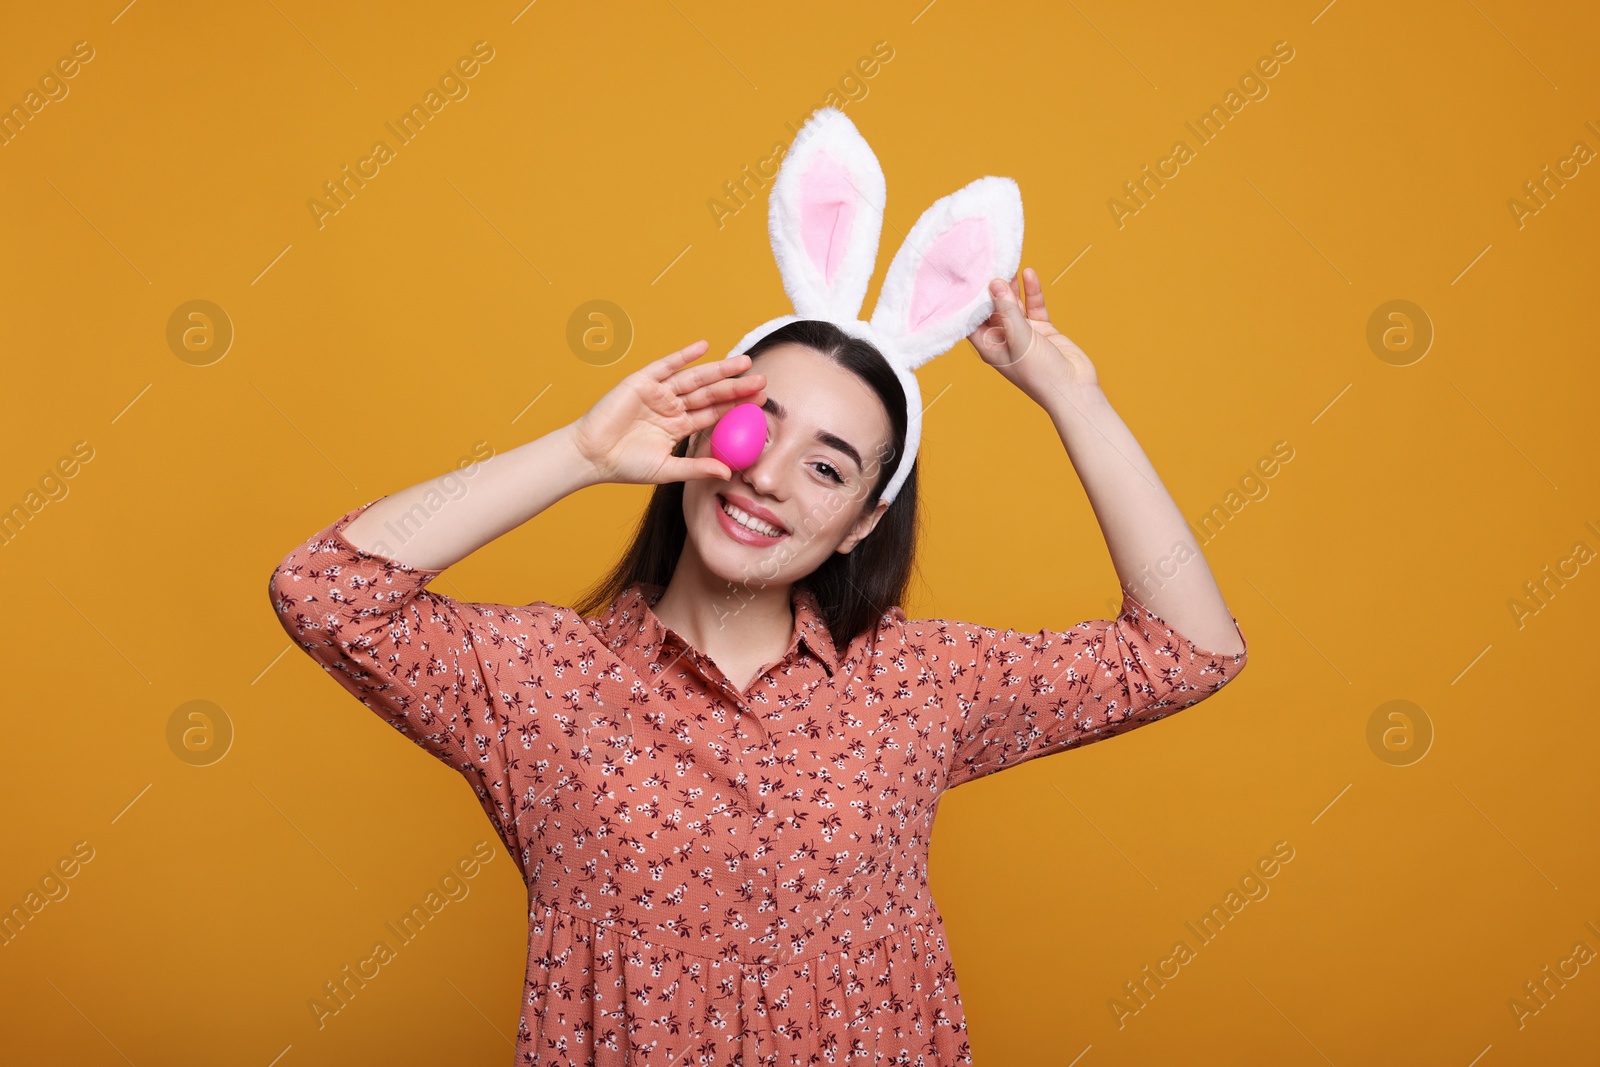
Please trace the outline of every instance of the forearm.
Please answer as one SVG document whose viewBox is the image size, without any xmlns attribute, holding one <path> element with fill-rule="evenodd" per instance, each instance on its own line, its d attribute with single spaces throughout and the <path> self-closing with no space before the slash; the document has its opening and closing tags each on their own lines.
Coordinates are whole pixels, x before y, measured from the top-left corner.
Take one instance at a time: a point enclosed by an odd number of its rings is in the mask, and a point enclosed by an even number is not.
<svg viewBox="0 0 1600 1067">
<path fill-rule="evenodd" d="M 1244 650 L 1230 612 L 1190 528 L 1133 435 L 1098 386 L 1080 387 L 1054 388 L 1043 402 L 1064 444 L 1098 520 L 1122 587 L 1175 629 L 1202 648 L 1219 653 L 1235 653 Z"/>
<path fill-rule="evenodd" d="M 600 480 L 573 444 L 573 427 L 569 424 L 512 450 L 378 499 L 345 528 L 344 535 L 355 547 L 422 569 L 445 569 L 496 538 L 517 527 L 566 496 Z"/>
</svg>

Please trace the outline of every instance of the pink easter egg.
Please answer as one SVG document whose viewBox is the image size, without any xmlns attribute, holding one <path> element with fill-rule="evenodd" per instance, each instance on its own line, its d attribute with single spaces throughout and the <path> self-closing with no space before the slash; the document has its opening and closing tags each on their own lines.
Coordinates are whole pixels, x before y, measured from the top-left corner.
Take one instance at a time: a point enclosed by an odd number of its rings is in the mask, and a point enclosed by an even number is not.
<svg viewBox="0 0 1600 1067">
<path fill-rule="evenodd" d="M 767 422 L 763 408 L 753 403 L 742 403 L 729 410 L 714 427 L 710 441 L 710 450 L 712 457 L 724 463 L 733 471 L 742 470 L 754 464 L 764 450 L 767 434 Z"/>
</svg>

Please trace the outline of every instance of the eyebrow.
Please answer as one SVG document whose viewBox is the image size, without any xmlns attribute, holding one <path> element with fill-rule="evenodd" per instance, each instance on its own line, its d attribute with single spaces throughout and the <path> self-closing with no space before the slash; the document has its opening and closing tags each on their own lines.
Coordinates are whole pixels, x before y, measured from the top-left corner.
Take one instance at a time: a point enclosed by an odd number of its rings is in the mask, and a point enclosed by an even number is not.
<svg viewBox="0 0 1600 1067">
<path fill-rule="evenodd" d="M 863 471 L 863 465 L 859 451 L 848 442 L 836 435 L 824 430 L 819 430 L 816 435 L 816 440 L 842 453 L 851 459 L 859 472 Z M 769 396 L 762 406 L 763 410 L 768 411 L 780 420 L 785 419 L 788 411 L 778 402 Z"/>
</svg>

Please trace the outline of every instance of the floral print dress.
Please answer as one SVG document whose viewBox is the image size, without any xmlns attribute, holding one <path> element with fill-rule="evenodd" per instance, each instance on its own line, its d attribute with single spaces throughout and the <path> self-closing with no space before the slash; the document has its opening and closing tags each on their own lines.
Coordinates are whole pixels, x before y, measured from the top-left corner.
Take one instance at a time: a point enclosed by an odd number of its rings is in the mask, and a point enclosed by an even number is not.
<svg viewBox="0 0 1600 1067">
<path fill-rule="evenodd" d="M 342 532 L 369 504 L 353 509 L 289 553 L 270 577 L 272 605 L 291 639 L 370 709 L 466 778 L 527 883 L 530 940 L 516 1058 L 517 1065 L 943 1065 L 972 1063 L 962 1004 L 940 914 L 929 890 L 927 860 L 938 800 L 947 789 L 1028 760 L 1109 738 L 1196 704 L 1242 671 L 1247 655 L 1204 651 L 1127 595 L 1117 618 L 1028 634 L 942 619 L 909 620 L 897 606 L 842 650 L 834 647 L 810 592 L 794 587 L 794 630 L 786 652 L 739 692 L 718 667 L 654 617 L 661 586 L 633 584 L 597 619 L 545 601 L 516 606 L 460 601 L 424 588 L 438 574 L 356 549 Z"/>
</svg>

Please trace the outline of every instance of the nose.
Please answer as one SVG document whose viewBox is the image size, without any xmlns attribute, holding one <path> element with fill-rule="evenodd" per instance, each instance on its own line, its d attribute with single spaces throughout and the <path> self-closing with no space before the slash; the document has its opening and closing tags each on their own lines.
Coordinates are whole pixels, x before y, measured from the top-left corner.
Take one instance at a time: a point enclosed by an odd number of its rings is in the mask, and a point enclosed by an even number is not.
<svg viewBox="0 0 1600 1067">
<path fill-rule="evenodd" d="M 770 435 L 761 453 L 752 465 L 739 472 L 740 476 L 752 490 L 759 495 L 781 500 L 785 495 L 783 486 L 782 465 L 781 458 Z"/>
</svg>

